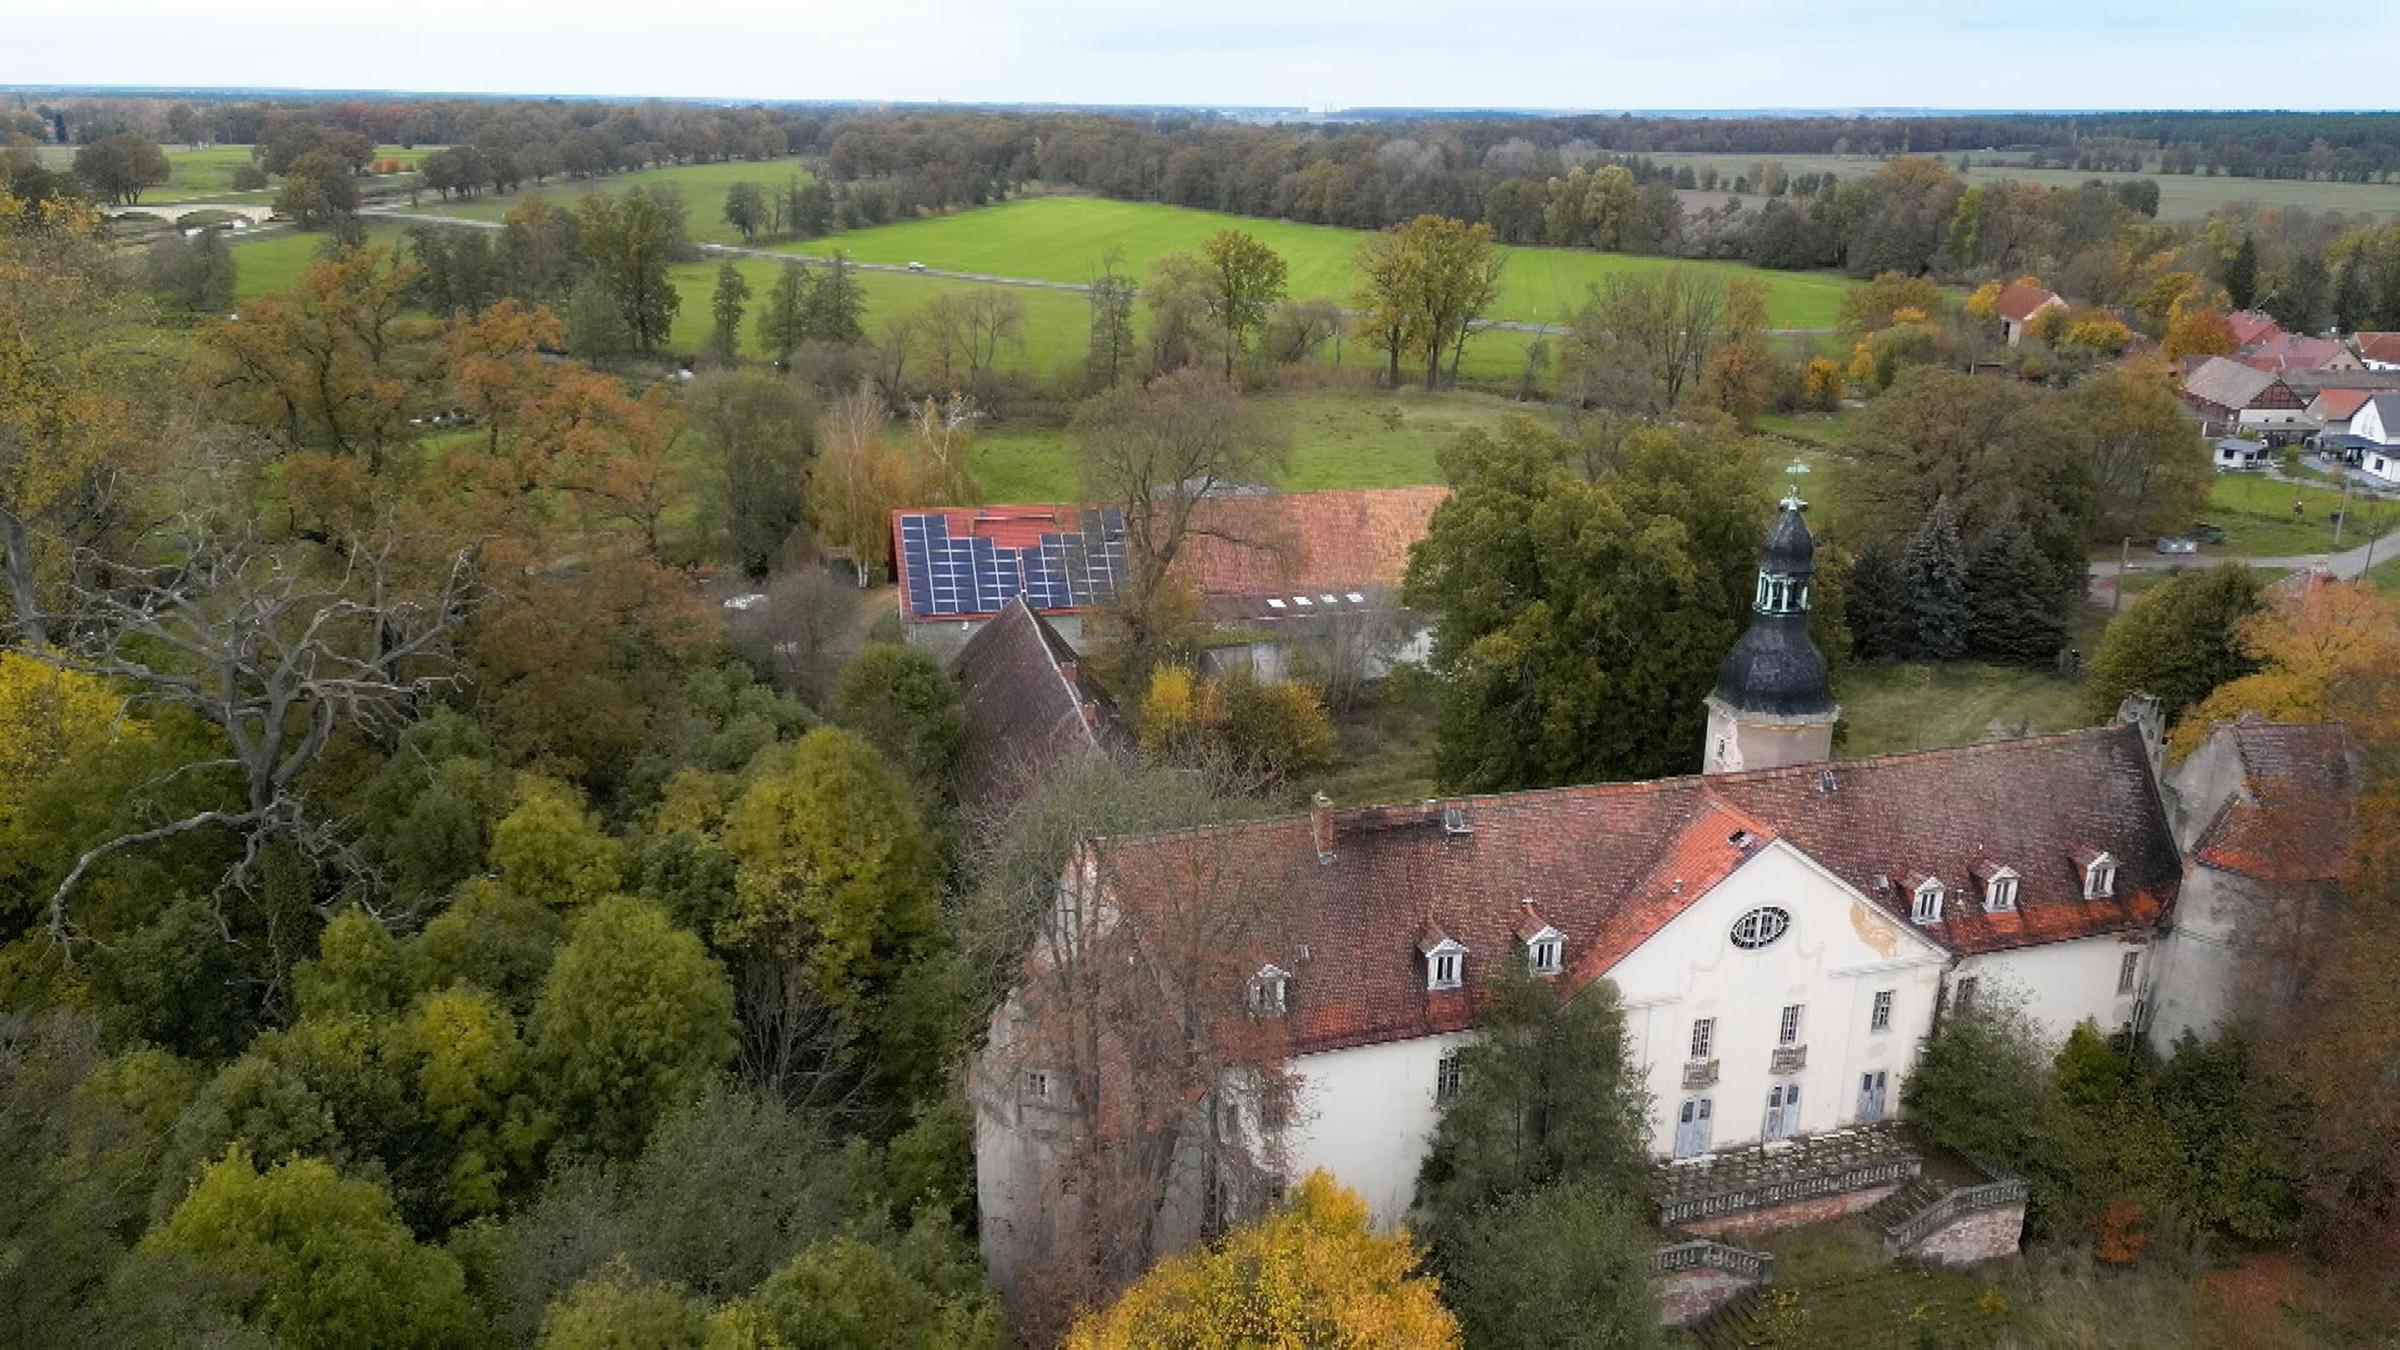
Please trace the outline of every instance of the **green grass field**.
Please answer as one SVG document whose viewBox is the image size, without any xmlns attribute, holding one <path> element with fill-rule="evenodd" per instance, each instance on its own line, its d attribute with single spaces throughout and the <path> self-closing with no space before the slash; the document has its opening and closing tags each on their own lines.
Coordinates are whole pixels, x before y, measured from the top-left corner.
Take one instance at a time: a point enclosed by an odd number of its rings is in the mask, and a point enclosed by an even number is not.
<svg viewBox="0 0 2400 1350">
<path fill-rule="evenodd" d="M 309 266 L 318 259 L 330 236 L 322 233 L 276 229 L 238 240 L 231 250 L 235 262 L 237 299 L 289 292 L 296 287 Z M 399 238 L 398 227 L 378 224 L 368 230 L 369 243 L 390 246 Z"/>
<path fill-rule="evenodd" d="M 1119 247 L 1137 280 L 1159 256 L 1197 249 L 1208 236 L 1226 227 L 1247 231 L 1277 251 L 1288 265 L 1288 293 L 1297 298 L 1328 297 L 1347 302 L 1358 281 L 1353 261 L 1361 231 L 1079 196 L 1044 196 L 938 217 L 859 230 L 790 246 L 791 251 L 822 256 L 837 248 L 861 261 L 901 264 L 916 261 L 935 269 L 1074 283 L 1089 282 L 1108 248 Z M 1724 262 L 1694 262 L 1549 248 L 1510 248 L 1502 298 L 1492 317 L 1530 322 L 1560 322 L 1583 300 L 1588 287 L 1613 274 L 1657 272 L 1676 265 L 1716 275 L 1757 277 L 1770 285 L 1770 316 L 1779 327 L 1831 328 L 1849 282 L 1829 275 L 1777 273 Z"/>
<path fill-rule="evenodd" d="M 2183 174 L 2090 172 L 2055 168 L 2038 169 L 1981 163 L 1988 155 L 1969 152 L 1968 182 L 2016 180 L 2054 187 L 2072 187 L 2095 178 L 2107 181 L 2150 177 L 2160 184 L 2160 219 L 2174 221 L 2199 220 L 2224 203 L 2247 200 L 2270 206 L 2296 206 L 2319 210 L 2388 215 L 2400 214 L 2400 183 L 2363 184 L 2200 176 Z M 1869 156 L 1725 154 L 1697 153 L 1653 156 L 1658 163 L 1716 168 L 1727 179 L 1749 173 L 1752 166 L 1771 159 L 1792 174 L 1831 173 L 1848 180 L 1874 174 L 1882 161 Z M 1942 156 L 1955 169 L 1961 160 L 1956 151 Z"/>
<path fill-rule="evenodd" d="M 2081 681 L 2045 671 L 1967 663 L 1936 665 L 1908 664 L 1849 666 L 1837 676 L 1834 693 L 1841 704 L 1846 732 L 1840 755 L 1851 758 L 1970 743 L 1995 735 L 2038 734 L 2086 725 Z"/>
<path fill-rule="evenodd" d="M 1545 417 L 1546 411 L 1490 395 L 1450 391 L 1429 396 L 1417 390 L 1376 391 L 1265 394 L 1257 397 L 1257 406 L 1288 429 L 1291 449 L 1289 467 L 1275 479 L 1275 486 L 1294 491 L 1401 486 L 1440 482 L 1435 452 L 1466 430 L 1495 428 L 1511 412 Z M 1075 500 L 1081 491 L 1071 446 L 1064 428 L 1005 426 L 989 430 L 978 442 L 977 472 L 987 504 Z"/>
<path fill-rule="evenodd" d="M 2333 515 L 2344 503 L 2339 490 L 2273 480 L 2259 475 L 2219 474 L 2213 482 L 2207 520 L 2227 530 L 2226 543 L 2208 548 L 2210 554 L 2259 557 L 2300 556 L 2327 552 L 2333 548 Z M 2354 547 L 2366 540 L 2368 527 L 2379 521 L 2384 529 L 2400 517 L 2400 503 L 2367 501 L 2354 494 L 2350 499 L 2351 518 L 2343 533 L 2342 547 Z M 2293 508 L 2296 501 L 2302 508 L 2296 515 Z"/>
<path fill-rule="evenodd" d="M 510 194 L 480 196 L 469 200 L 445 202 L 427 193 L 415 210 L 470 219 L 499 220 L 520 201 L 539 195 L 564 204 L 595 192 L 616 192 L 632 187 L 672 186 L 682 194 L 689 208 L 690 235 L 695 242 L 737 243 L 740 236 L 721 218 L 726 190 L 736 183 L 748 180 L 765 190 L 779 187 L 792 177 L 809 177 L 796 160 L 685 165 L 588 179 L 557 179 Z"/>
<path fill-rule="evenodd" d="M 231 185 L 233 171 L 252 163 L 252 147 L 245 145 L 217 145 L 199 148 L 163 145 L 171 171 L 167 182 L 144 193 L 142 205 L 197 201 L 247 202 L 272 199 L 273 189 L 243 193 L 234 192 Z M 62 169 L 71 167 L 76 146 L 41 146 L 41 157 L 46 166 Z M 396 159 L 412 166 L 430 147 L 378 146 L 375 157 Z"/>
</svg>

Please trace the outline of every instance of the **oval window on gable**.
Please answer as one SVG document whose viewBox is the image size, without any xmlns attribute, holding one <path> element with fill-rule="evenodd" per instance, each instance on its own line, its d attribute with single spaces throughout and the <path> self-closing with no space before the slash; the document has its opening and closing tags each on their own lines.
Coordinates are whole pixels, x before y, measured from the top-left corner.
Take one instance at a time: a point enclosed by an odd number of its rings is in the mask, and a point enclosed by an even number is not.
<svg viewBox="0 0 2400 1350">
<path fill-rule="evenodd" d="M 1731 930 L 1731 938 L 1735 946 L 1747 950 L 1762 948 L 1776 941 L 1788 930 L 1790 916 L 1786 910 L 1775 907 L 1761 907 L 1748 912 L 1737 919 Z"/>
</svg>

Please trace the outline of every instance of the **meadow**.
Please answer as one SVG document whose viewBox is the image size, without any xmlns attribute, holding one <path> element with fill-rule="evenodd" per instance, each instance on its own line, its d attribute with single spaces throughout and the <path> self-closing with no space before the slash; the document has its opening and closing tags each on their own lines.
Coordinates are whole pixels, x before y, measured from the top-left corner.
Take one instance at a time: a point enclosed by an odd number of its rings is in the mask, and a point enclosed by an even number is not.
<svg viewBox="0 0 2400 1350">
<path fill-rule="evenodd" d="M 1493 430 L 1508 415 L 1548 416 L 1547 409 L 1495 396 L 1468 392 L 1358 390 L 1274 393 L 1257 396 L 1257 406 L 1290 434 L 1289 461 L 1272 485 L 1290 491 L 1407 486 L 1440 482 L 1436 452 L 1467 430 Z M 977 475 L 984 504 L 1044 502 L 1078 499 L 1082 491 L 1067 431 L 1058 427 L 1002 425 L 977 438 Z"/>
<path fill-rule="evenodd" d="M 216 145 L 201 147 L 162 145 L 171 172 L 166 183 L 143 193 L 142 205 L 197 201 L 245 202 L 272 199 L 275 189 L 236 193 L 231 186 L 233 171 L 253 163 L 250 145 Z M 374 153 L 377 158 L 391 158 L 413 166 L 431 147 L 378 146 Z M 52 145 L 39 148 L 44 165 L 58 169 L 71 168 L 76 147 Z"/>
<path fill-rule="evenodd" d="M 2155 180 L 2160 186 L 2160 220 L 2197 221 L 2228 202 L 2251 201 L 2270 206 L 2297 206 L 2315 210 L 2384 215 L 2400 214 L 2400 183 L 2366 184 L 2155 173 L 2109 172 L 1983 164 L 1987 152 L 1968 152 L 1965 176 L 1970 183 L 2010 180 L 2055 187 L 2073 187 L 2095 178 L 2110 182 L 2139 178 Z M 1847 180 L 1872 175 L 1884 161 L 1868 156 L 1696 153 L 1653 156 L 1657 163 L 1715 169 L 1728 180 L 1769 159 L 1782 165 L 1789 174 L 1831 173 Z M 1955 169 L 1962 155 L 1954 151 L 1941 156 Z"/>
<path fill-rule="evenodd" d="M 585 179 L 558 178 L 508 194 L 485 194 L 470 199 L 446 201 L 427 193 L 412 210 L 466 219 L 499 220 L 520 202 L 538 196 L 566 205 L 594 192 L 615 192 L 634 187 L 672 186 L 682 194 L 689 209 L 689 233 L 694 242 L 739 243 L 740 235 L 723 220 L 724 193 L 737 182 L 749 181 L 768 191 L 778 188 L 794 177 L 809 178 L 797 160 L 682 165 Z"/>
<path fill-rule="evenodd" d="M 1287 262 L 1287 292 L 1295 298 L 1329 297 L 1347 303 L 1359 282 L 1353 259 L 1364 234 L 1356 230 L 1080 196 L 1054 195 L 1022 198 L 1005 204 L 870 228 L 785 246 L 789 251 L 822 257 L 837 249 L 861 261 L 898 264 L 917 262 L 943 270 L 1081 284 L 1092 280 L 1107 249 L 1123 250 L 1123 266 L 1139 280 L 1158 257 L 1174 251 L 1196 251 L 1207 237 L 1227 227 L 1247 231 L 1275 250 Z M 1780 328 L 1834 327 L 1848 282 L 1832 275 L 1769 272 L 1735 263 L 1679 260 L 1550 248 L 1510 248 L 1495 318 L 1537 323 L 1559 323 L 1581 303 L 1589 287 L 1614 274 L 1652 274 L 1677 265 L 1711 275 L 1763 279 L 1770 287 L 1770 319 Z"/>
</svg>

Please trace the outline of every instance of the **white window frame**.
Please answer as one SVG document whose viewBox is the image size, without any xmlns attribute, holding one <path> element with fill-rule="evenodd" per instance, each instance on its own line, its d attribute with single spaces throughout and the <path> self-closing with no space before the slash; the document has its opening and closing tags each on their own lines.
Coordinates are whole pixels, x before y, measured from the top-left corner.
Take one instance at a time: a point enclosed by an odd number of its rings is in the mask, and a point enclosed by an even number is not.
<svg viewBox="0 0 2400 1350">
<path fill-rule="evenodd" d="M 2109 898 L 2113 895 L 2117 869 L 2117 863 L 2110 854 L 2102 853 L 2085 868 L 2085 899 Z"/>
<path fill-rule="evenodd" d="M 1792 1047 L 1802 1044 L 1801 1032 L 1803 1027 L 1804 1004 L 1784 1005 L 1779 1018 L 1777 1046 L 1784 1048 Z"/>
<path fill-rule="evenodd" d="M 1050 1074 L 1044 1069 L 1031 1069 L 1025 1073 L 1025 1091 L 1029 1098 L 1039 1101 L 1048 1099 L 1050 1091 Z"/>
<path fill-rule="evenodd" d="M 2015 911 L 2017 904 L 2019 877 L 2013 870 L 2003 868 L 1993 874 L 1986 882 L 1985 910 L 1994 913 Z"/>
<path fill-rule="evenodd" d="M 1917 887 L 1913 894 L 1912 922 L 1922 925 L 1942 922 L 1945 894 L 1945 888 L 1938 878 L 1929 878 Z"/>
<path fill-rule="evenodd" d="M 1252 979 L 1249 992 L 1249 1005 L 1252 1015 L 1262 1017 L 1277 1017 L 1285 1015 L 1288 1007 L 1288 991 L 1289 973 L 1270 963 L 1261 969 Z"/>
<path fill-rule="evenodd" d="M 1712 1016 L 1693 1019 L 1690 1041 L 1690 1061 L 1696 1063 L 1704 1063 L 1713 1057 L 1715 1020 Z"/>
<path fill-rule="evenodd" d="M 1453 990 L 1462 987 L 1464 980 L 1464 960 L 1467 949 L 1453 939 L 1445 939 L 1429 950 L 1426 955 L 1427 991 Z"/>
<path fill-rule="evenodd" d="M 1874 993 L 1871 1000 L 1870 1033 L 1885 1033 L 1890 1030 L 1896 997 L 1896 990 L 1881 990 Z"/>
<path fill-rule="evenodd" d="M 1437 1061 L 1435 1095 L 1437 1105 L 1446 1104 L 1456 1099 L 1462 1080 L 1462 1068 L 1459 1052 L 1452 1050 L 1443 1053 Z"/>
<path fill-rule="evenodd" d="M 2134 993 L 2138 987 L 2138 979 L 2140 951 L 2126 951 L 2121 958 L 2118 980 L 2117 994 L 2121 996 Z"/>
<path fill-rule="evenodd" d="M 1563 968 L 1563 934 L 1554 928 L 1546 926 L 1527 940 L 1527 959 L 1529 972 L 1536 976 L 1557 975 Z"/>
</svg>

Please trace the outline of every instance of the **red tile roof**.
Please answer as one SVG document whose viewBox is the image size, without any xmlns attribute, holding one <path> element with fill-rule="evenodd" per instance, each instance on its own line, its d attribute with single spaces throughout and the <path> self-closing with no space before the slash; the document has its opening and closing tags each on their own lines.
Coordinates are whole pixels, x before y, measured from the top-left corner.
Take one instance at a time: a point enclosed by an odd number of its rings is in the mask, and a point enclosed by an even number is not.
<svg viewBox="0 0 2400 1350">
<path fill-rule="evenodd" d="M 2243 791 L 2228 802 L 2200 838 L 2193 855 L 2208 866 L 2268 881 L 2323 881 L 2338 877 L 2348 861 L 2355 785 L 2345 727 L 2338 723 L 2271 724 L 2253 714 L 2212 729 L 2212 735 L 2230 735 L 2244 768 Z"/>
<path fill-rule="evenodd" d="M 2371 389 L 2348 389 L 2326 388 L 2317 393 L 2311 409 L 2318 417 L 2341 420 L 2348 419 L 2378 391 Z"/>
<path fill-rule="evenodd" d="M 1994 302 L 1996 314 L 2009 322 L 2026 323 L 2045 308 L 2063 304 L 2063 300 L 2053 292 L 2037 284 L 2015 282 L 2005 287 Z"/>
<path fill-rule="evenodd" d="M 1409 547 L 1425 536 L 1433 510 L 1448 496 L 1449 488 L 1436 485 L 1403 488 L 1222 496 L 1207 500 L 1195 515 L 1195 534 L 1187 540 L 1175 572 L 1205 596 L 1259 596 L 1364 587 L 1395 588 L 1405 576 Z"/>
<path fill-rule="evenodd" d="M 2390 364 L 2400 364 L 2400 332 L 2361 332 L 2353 335 L 2355 344 L 2362 358 Z"/>
<path fill-rule="evenodd" d="M 1294 972 L 1288 1014 L 1294 1051 L 1304 1053 L 1459 1030 L 1472 1023 L 1472 1000 L 1460 991 L 1427 992 L 1419 941 L 1430 931 L 1465 944 L 1471 985 L 1513 955 L 1526 900 L 1565 935 L 1565 963 L 1579 980 L 1598 977 L 1773 840 L 1786 841 L 1905 924 L 1909 898 L 1894 879 L 1915 872 L 1943 877 L 1961 899 L 1918 932 L 1956 953 L 1988 952 L 2152 926 L 2174 897 L 2183 871 L 2138 732 L 2114 727 L 1820 766 L 1576 788 L 1334 812 L 1332 860 L 1319 864 L 1310 818 L 1305 814 L 1204 830 L 1103 840 L 1100 860 L 1121 902 L 1179 908 L 1194 877 L 1245 878 L 1273 900 L 1275 924 L 1249 959 Z M 1983 862 L 2007 863 L 2020 875 L 2016 910 L 1986 915 L 1965 884 Z M 2086 900 L 2072 853 L 2103 848 L 2119 862 L 2114 895 Z M 1464 807 L 1468 832 L 1444 829 L 1444 804 Z"/>
<path fill-rule="evenodd" d="M 2225 316 L 2238 349 L 2283 334 L 2280 324 L 2270 316 L 2256 311 L 2235 311 Z"/>
<path fill-rule="evenodd" d="M 2256 369 L 2275 373 L 2319 369 L 2348 357 L 2348 349 L 2340 342 L 2330 339 L 2281 333 L 2244 347 L 2236 358 Z"/>
</svg>

